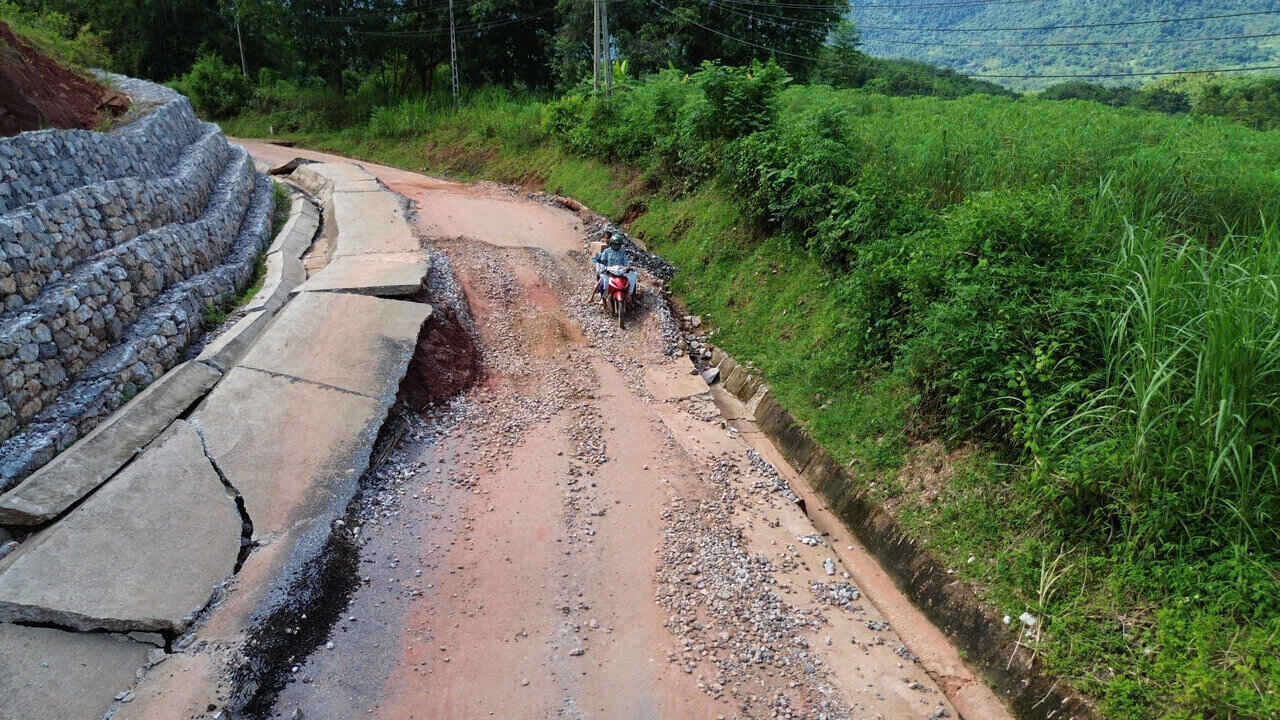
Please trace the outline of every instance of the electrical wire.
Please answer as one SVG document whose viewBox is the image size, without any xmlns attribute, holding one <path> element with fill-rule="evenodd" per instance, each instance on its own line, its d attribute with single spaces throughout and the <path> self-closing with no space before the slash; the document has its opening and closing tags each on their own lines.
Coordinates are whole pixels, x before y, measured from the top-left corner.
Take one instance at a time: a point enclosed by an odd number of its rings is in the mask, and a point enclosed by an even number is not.
<svg viewBox="0 0 1280 720">
<path fill-rule="evenodd" d="M 1157 44 L 1184 44 L 1189 43 L 1231 41 L 1280 37 L 1280 32 L 1209 37 L 1119 40 L 1110 41 L 1049 42 L 1041 43 L 963 43 L 903 40 L 877 37 L 861 38 L 868 44 L 875 43 L 935 47 L 1027 48 L 1056 47 L 1119 46 Z M 826 21 L 820 21 L 776 15 L 761 14 L 748 10 L 738 10 L 727 6 L 726 0 L 709 0 L 709 7 L 741 17 L 782 26 L 799 24 L 828 27 L 832 24 Z"/>
<path fill-rule="evenodd" d="M 1212 74 L 1246 72 L 1265 70 L 1280 70 L 1280 65 L 1261 66 L 1161 71 L 1150 71 L 1123 73 L 1060 74 L 1015 75 L 993 74 L 976 74 L 960 73 L 970 78 L 987 79 L 1072 79 L 1146 77 L 1201 74 Z"/>
<path fill-rule="evenodd" d="M 501 21 L 485 21 L 474 23 L 470 25 L 460 25 L 455 28 L 455 32 L 464 33 L 481 32 L 499 27 L 513 25 L 534 20 L 554 12 L 554 8 L 549 8 L 535 14 Z M 361 34 L 373 37 L 431 37 L 449 33 L 449 28 L 437 28 L 432 30 L 394 31 L 356 31 Z"/>
<path fill-rule="evenodd" d="M 896 30 L 914 32 L 989 32 L 1038 31 L 1064 29 L 1086 29 L 1106 27 L 1121 27 L 1171 23 L 1192 22 L 1208 20 L 1280 14 L 1280 9 L 1214 15 L 1133 21 L 1120 21 L 1103 23 L 1066 24 L 1029 27 L 954 28 L 927 28 L 861 25 L 860 29 L 889 30 Z M 721 0 L 723 1 L 740 2 L 745 0 Z"/>
<path fill-rule="evenodd" d="M 1263 66 L 1165 71 L 1155 71 L 1124 73 L 1060 74 L 1040 75 L 990 74 L 973 74 L 961 73 L 971 78 L 986 79 L 1066 79 L 1148 77 L 1187 74 L 1206 74 L 1247 72 L 1261 70 L 1280 70 L 1280 65 Z M 649 3 L 661 9 L 671 16 L 719 36 L 742 44 L 778 54 L 816 62 L 828 62 L 820 58 L 774 48 L 737 37 L 695 21 L 681 18 L 673 11 L 656 0 L 648 0 Z M 842 64 L 836 64 L 841 67 L 848 67 Z"/>
<path fill-rule="evenodd" d="M 960 43 L 917 41 L 877 38 L 864 38 L 867 44 L 876 43 L 905 45 L 956 47 L 1006 48 L 1073 47 L 1100 46 L 1120 46 L 1158 44 L 1180 44 L 1185 43 L 1231 41 L 1280 37 L 1280 33 L 1261 33 L 1256 34 L 1224 36 L 1165 39 L 1063 42 L 1006 44 L 1000 43 Z"/>
<path fill-rule="evenodd" d="M 1045 0 L 962 0 L 946 2 L 906 3 L 846 3 L 828 4 L 813 2 L 769 2 L 765 0 L 739 0 L 732 4 L 784 8 L 819 9 L 839 10 L 843 12 L 866 8 L 930 8 L 975 7 L 1000 5 L 1025 4 L 1036 2 L 1045 2 Z"/>
<path fill-rule="evenodd" d="M 1038 31 L 1064 29 L 1084 29 L 1174 23 L 1280 14 L 1280 9 L 1212 15 L 1098 23 L 1067 24 L 1023 27 L 953 28 L 926 28 L 895 26 L 857 25 L 858 29 L 890 30 L 916 32 L 993 32 Z M 766 0 L 715 0 L 719 4 L 756 7 L 819 10 L 840 10 L 848 8 L 855 9 L 860 6 L 851 5 L 787 2 L 770 2 Z M 940 3 L 937 8 L 947 5 Z"/>
</svg>

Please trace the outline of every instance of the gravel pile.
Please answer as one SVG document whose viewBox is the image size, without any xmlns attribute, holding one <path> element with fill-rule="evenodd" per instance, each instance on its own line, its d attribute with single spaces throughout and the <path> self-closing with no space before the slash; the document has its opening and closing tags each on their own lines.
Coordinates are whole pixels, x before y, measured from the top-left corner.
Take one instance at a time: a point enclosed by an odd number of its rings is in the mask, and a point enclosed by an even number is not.
<svg viewBox="0 0 1280 720">
<path fill-rule="evenodd" d="M 820 613 L 792 606 L 780 594 L 775 574 L 781 570 L 767 556 L 748 552 L 742 530 L 731 519 L 742 505 L 734 482 L 743 472 L 731 459 L 722 457 L 703 480 L 710 493 L 701 499 L 676 498 L 662 516 L 666 524 L 659 568 L 657 602 L 670 614 L 665 624 L 677 640 L 667 660 L 689 674 L 705 669 L 710 675 L 699 675 L 700 687 L 714 698 L 731 697 L 745 716 L 826 720 L 849 717 L 849 709 L 832 692 L 823 662 L 811 651 L 805 636 L 827 622 Z M 752 694 L 747 688 L 785 686 L 786 692 L 765 696 Z"/>
<path fill-rule="evenodd" d="M 756 450 L 750 448 L 747 452 L 747 457 L 754 476 L 753 489 L 780 493 L 786 500 L 792 503 L 799 503 L 799 498 L 791 489 L 784 478 L 780 475 L 775 467 L 761 456 Z"/>
<path fill-rule="evenodd" d="M 860 599 L 862 593 L 851 584 L 835 582 L 831 583 L 814 582 L 809 586 L 815 598 L 824 603 L 848 609 L 852 603 Z"/>
</svg>

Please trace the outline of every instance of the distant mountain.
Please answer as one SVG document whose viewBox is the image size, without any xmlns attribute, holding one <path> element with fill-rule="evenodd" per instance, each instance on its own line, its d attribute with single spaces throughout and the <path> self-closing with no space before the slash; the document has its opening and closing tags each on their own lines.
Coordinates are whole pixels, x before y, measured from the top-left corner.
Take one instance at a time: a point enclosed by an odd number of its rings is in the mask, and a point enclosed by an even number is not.
<svg viewBox="0 0 1280 720">
<path fill-rule="evenodd" d="M 1278 0 L 1011 0 L 980 2 L 969 0 L 850 0 L 852 18 L 862 35 L 864 51 L 874 56 L 912 59 L 948 67 L 967 74 L 1046 75 L 1172 71 L 1280 64 L 1280 37 L 1193 42 L 1189 39 L 1280 33 L 1280 12 L 1272 14 L 1116 27 L 1068 28 L 1046 30 L 940 31 L 936 29 L 1019 28 L 1125 22 L 1227 15 L 1259 11 L 1279 11 Z M 1062 80 L 998 79 L 1001 84 L 1022 89 L 1039 89 Z M 1099 79 L 1097 83 L 1138 85 L 1151 78 Z M 1066 43 L 1116 43 L 1128 44 L 1060 45 Z"/>
</svg>

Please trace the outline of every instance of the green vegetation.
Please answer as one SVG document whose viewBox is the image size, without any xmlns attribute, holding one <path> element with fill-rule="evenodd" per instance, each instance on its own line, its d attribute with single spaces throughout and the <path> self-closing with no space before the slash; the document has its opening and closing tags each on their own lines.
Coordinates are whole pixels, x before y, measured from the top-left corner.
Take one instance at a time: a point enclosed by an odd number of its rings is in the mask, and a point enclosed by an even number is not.
<svg viewBox="0 0 1280 720">
<path fill-rule="evenodd" d="M 472 93 L 456 115 L 446 97 L 432 96 L 371 110 L 367 119 L 292 136 L 311 146 L 414 169 L 542 185 L 574 196 L 613 217 L 644 207 L 630 229 L 679 266 L 675 289 L 715 327 L 715 342 L 760 368 L 785 404 L 963 579 L 976 583 L 999 611 L 1040 617 L 1043 634 L 1032 644 L 1049 669 L 1098 699 L 1109 717 L 1270 717 L 1280 713 L 1280 525 L 1280 321 L 1277 317 L 1280 197 L 1280 137 L 1213 118 L 978 94 L 949 101 L 796 84 L 776 65 L 741 69 L 708 64 L 692 75 L 670 70 L 622 85 L 613 99 L 571 94 L 551 101 L 495 89 Z M 260 132 L 280 118 L 251 113 L 227 124 L 236 133 Z M 923 465 L 941 468 L 931 485 L 917 469 Z"/>
<path fill-rule="evenodd" d="M 1280 64 L 1280 37 L 1259 37 L 1280 32 L 1280 14 L 1240 15 L 1251 12 L 1276 10 L 1275 3 L 1268 0 L 1111 0 L 1090 2 L 1004 2 L 936 4 L 851 3 L 850 18 L 862 29 L 867 51 L 879 56 L 907 58 L 948 67 L 966 74 L 1033 75 L 1158 72 Z M 1023 90 L 1042 89 L 1058 80 L 1007 78 L 998 82 Z M 1211 18 L 1188 22 L 1135 24 L 1103 28 L 1099 24 L 1150 21 L 1157 18 Z M 933 29 L 1006 28 L 1047 28 L 1052 29 L 967 32 L 940 32 Z M 1138 84 L 1143 78 L 1113 78 L 1108 84 Z M 1204 42 L 1187 42 L 1196 38 L 1237 38 Z"/>
<path fill-rule="evenodd" d="M 172 84 L 178 91 L 188 96 L 196 110 L 203 115 L 216 119 L 226 118 L 241 111 L 252 96 L 253 89 L 248 79 L 243 76 L 240 69 L 227 65 L 218 55 L 206 54 L 197 59 L 190 71 Z"/>
<path fill-rule="evenodd" d="M 229 315 L 250 302 L 264 286 L 266 273 L 266 253 L 265 249 L 255 257 L 253 275 L 249 284 L 240 294 L 223 304 L 212 303 L 206 306 L 202 318 L 203 326 L 207 329 L 215 328 L 225 323 Z M 270 244 L 286 223 L 291 209 L 292 195 L 284 184 L 272 180 L 273 202 L 272 221 L 268 244 Z"/>
<path fill-rule="evenodd" d="M 287 222 L 292 203 L 292 196 L 285 184 L 272 180 L 273 200 L 272 223 L 268 241 L 268 245 L 272 242 Z M 247 287 L 229 303 L 229 308 L 233 310 L 249 303 L 263 287 L 266 274 L 265 249 L 255 257 L 253 278 Z"/>
<path fill-rule="evenodd" d="M 66 15 L 56 12 L 39 12 L 26 9 L 6 0 L 0 0 L 0 20 L 9 25 L 13 31 L 33 44 L 42 52 L 62 64 L 72 68 L 107 67 L 112 64 L 111 55 L 105 45 L 101 34 L 88 24 L 77 24 Z"/>
<path fill-rule="evenodd" d="M 270 237 L 274 238 L 281 230 L 287 221 L 292 205 L 292 195 L 288 188 L 281 182 L 272 180 L 273 210 Z"/>
<path fill-rule="evenodd" d="M 1045 89 L 1039 96 L 1044 99 L 1061 100 L 1089 100 L 1113 107 L 1131 107 L 1174 114 L 1191 113 L 1229 118 L 1259 130 L 1280 128 L 1280 77 L 1228 77 L 1209 74 L 1172 76 L 1149 84 L 1140 89 L 1125 87 L 1109 87 L 1083 82 L 1062 83 Z"/>
</svg>

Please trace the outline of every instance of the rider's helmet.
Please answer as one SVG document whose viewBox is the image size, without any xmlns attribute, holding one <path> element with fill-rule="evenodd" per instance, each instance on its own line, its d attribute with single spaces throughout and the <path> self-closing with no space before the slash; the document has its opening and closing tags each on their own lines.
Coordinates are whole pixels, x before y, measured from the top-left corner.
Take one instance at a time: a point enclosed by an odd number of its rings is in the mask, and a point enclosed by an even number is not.
<svg viewBox="0 0 1280 720">
<path fill-rule="evenodd" d="M 609 246 L 616 249 L 620 248 L 623 243 L 623 237 L 621 233 L 617 232 L 613 232 L 610 236 L 609 241 Z"/>
</svg>

